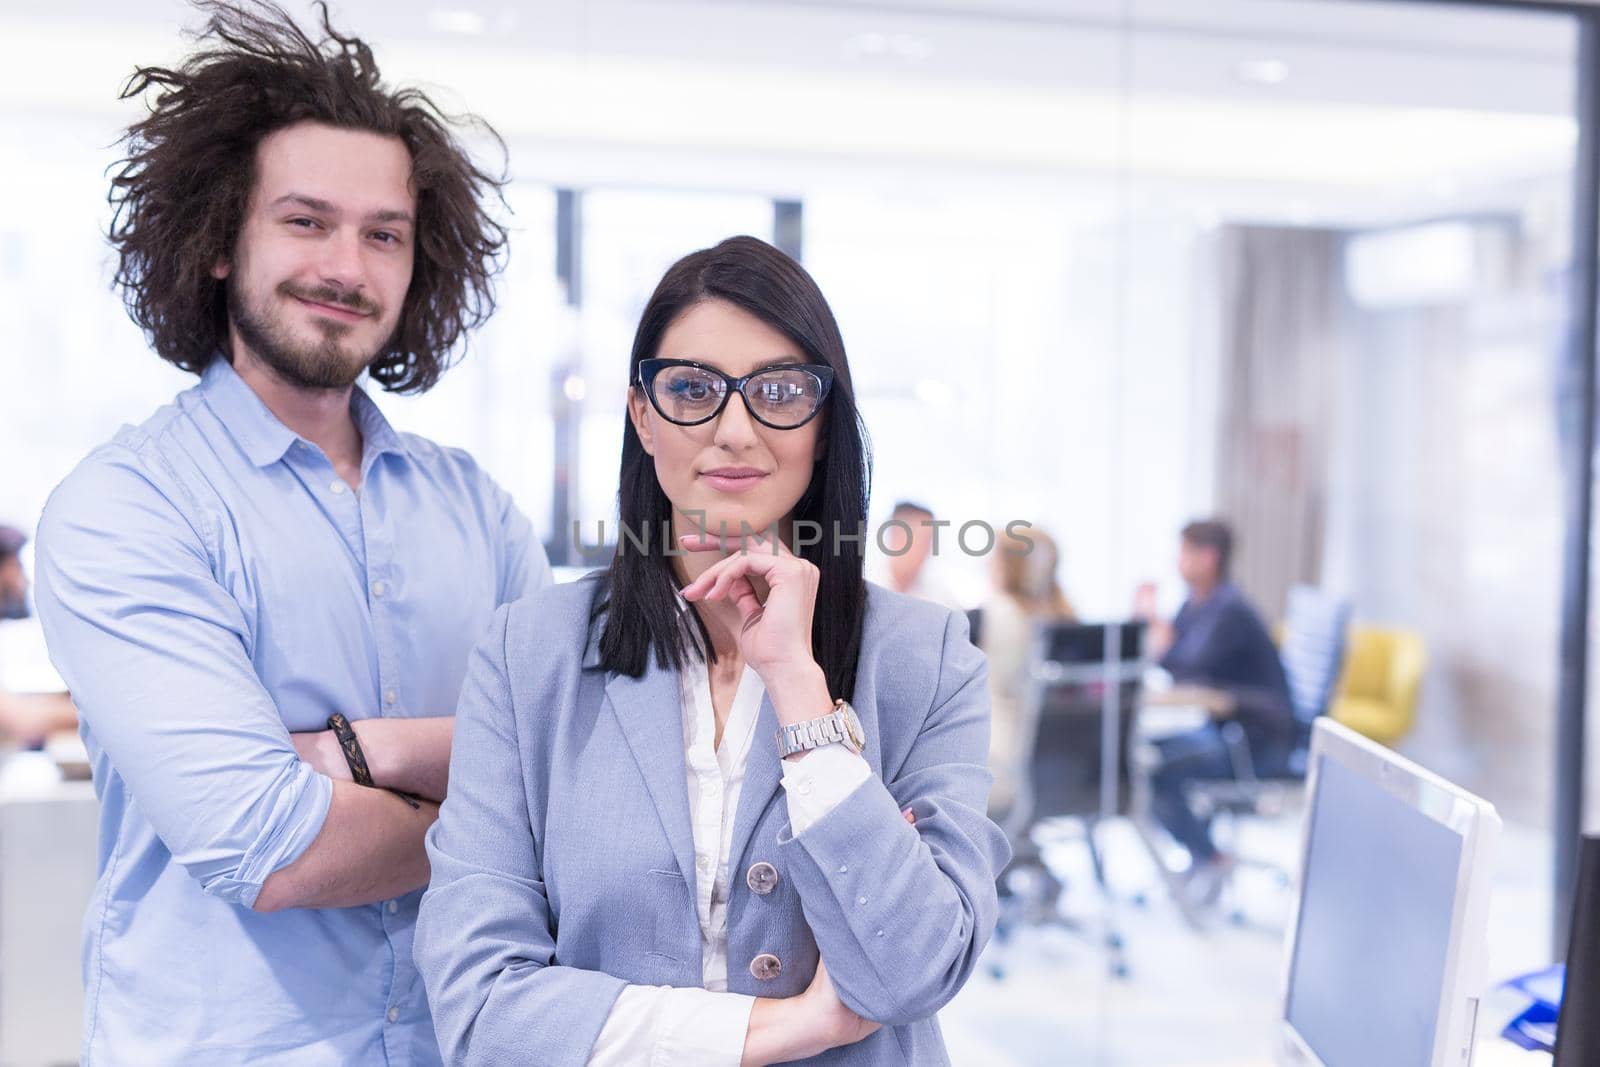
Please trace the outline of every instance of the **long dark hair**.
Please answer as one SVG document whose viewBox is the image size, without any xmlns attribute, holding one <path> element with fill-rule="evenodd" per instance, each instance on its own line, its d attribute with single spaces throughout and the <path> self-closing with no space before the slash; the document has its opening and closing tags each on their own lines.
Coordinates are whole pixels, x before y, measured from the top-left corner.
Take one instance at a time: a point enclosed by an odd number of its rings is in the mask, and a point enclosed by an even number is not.
<svg viewBox="0 0 1600 1067">
<path fill-rule="evenodd" d="M 792 518 L 817 523 L 822 543 L 802 546 L 798 553 L 818 567 L 820 575 L 811 647 L 834 696 L 848 698 L 853 694 L 866 600 L 863 570 L 870 460 L 866 431 L 860 420 L 843 342 L 835 318 L 814 280 L 797 262 L 769 244 L 750 236 L 737 236 L 682 258 L 668 270 L 643 311 L 631 352 L 630 380 L 636 379 L 639 362 L 656 356 L 663 333 L 687 309 L 706 300 L 721 300 L 755 316 L 796 343 L 807 360 L 833 369 L 835 380 L 822 412 L 825 447 Z M 602 666 L 636 677 L 644 672 L 653 647 L 659 666 L 681 670 L 696 660 L 714 661 L 715 655 L 702 624 L 689 633 L 680 625 L 674 574 L 663 544 L 651 540 L 642 551 L 623 536 L 603 580 L 595 611 L 606 615 L 600 646 Z M 671 506 L 631 420 L 625 417 L 619 487 L 620 518 L 623 530 L 658 533 L 671 523 Z"/>
<path fill-rule="evenodd" d="M 494 311 L 493 279 L 505 260 L 506 230 L 485 210 L 505 181 L 479 168 L 450 132 L 452 124 L 464 124 L 500 139 L 481 119 L 446 117 L 421 91 L 383 86 L 369 45 L 332 29 L 325 4 L 318 3 L 323 41 L 314 41 L 277 5 L 260 0 L 225 3 L 201 0 L 195 4 L 211 17 L 198 38 L 203 47 L 177 68 L 139 67 L 125 85 L 123 99 L 154 93 L 148 114 L 128 128 L 108 199 L 115 209 L 108 236 L 119 257 L 115 279 L 129 313 L 162 359 L 199 374 L 224 347 L 228 336 L 227 286 L 210 274 L 217 261 L 232 259 L 254 179 L 255 148 L 267 134 L 305 120 L 397 137 L 409 151 L 417 200 L 417 234 L 413 274 L 395 334 L 369 368 L 373 380 L 391 392 L 422 392 L 431 386 L 450 363 L 458 343 Z"/>
</svg>

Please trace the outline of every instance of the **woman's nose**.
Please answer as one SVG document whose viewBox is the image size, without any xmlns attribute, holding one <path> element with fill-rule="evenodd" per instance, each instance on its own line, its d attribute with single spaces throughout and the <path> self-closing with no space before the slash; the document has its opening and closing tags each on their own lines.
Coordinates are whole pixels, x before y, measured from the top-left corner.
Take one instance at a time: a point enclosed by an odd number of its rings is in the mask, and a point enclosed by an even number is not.
<svg viewBox="0 0 1600 1067">
<path fill-rule="evenodd" d="M 755 423 L 742 394 L 736 393 L 730 397 L 716 421 L 714 441 L 732 451 L 746 446 L 756 439 Z"/>
</svg>

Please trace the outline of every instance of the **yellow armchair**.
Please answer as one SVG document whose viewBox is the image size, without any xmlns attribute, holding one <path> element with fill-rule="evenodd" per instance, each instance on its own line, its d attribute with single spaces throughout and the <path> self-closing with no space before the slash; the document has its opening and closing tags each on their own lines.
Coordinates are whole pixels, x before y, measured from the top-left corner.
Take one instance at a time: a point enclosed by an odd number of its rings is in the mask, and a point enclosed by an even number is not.
<svg viewBox="0 0 1600 1067">
<path fill-rule="evenodd" d="M 1421 635 L 1411 631 L 1353 624 L 1348 631 L 1345 663 L 1328 713 L 1337 721 L 1382 744 L 1393 745 L 1413 728 L 1426 661 L 1426 647 Z"/>
</svg>

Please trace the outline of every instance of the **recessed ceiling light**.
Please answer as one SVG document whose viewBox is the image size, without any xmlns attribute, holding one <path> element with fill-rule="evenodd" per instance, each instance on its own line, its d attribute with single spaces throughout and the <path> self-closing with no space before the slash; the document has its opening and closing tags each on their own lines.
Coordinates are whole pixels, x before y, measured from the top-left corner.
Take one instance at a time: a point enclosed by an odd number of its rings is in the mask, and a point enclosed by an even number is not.
<svg viewBox="0 0 1600 1067">
<path fill-rule="evenodd" d="M 1257 58 L 1240 61 L 1234 68 L 1235 77 L 1246 83 L 1261 85 L 1279 85 L 1288 79 L 1290 71 L 1288 64 L 1282 60 L 1271 58 Z"/>
<path fill-rule="evenodd" d="M 863 32 L 847 39 L 843 46 L 845 54 L 853 58 L 884 58 L 912 62 L 920 62 L 930 57 L 934 50 L 932 43 L 924 37 L 906 33 Z"/>
<path fill-rule="evenodd" d="M 480 36 L 486 33 L 488 26 L 488 18 L 477 12 L 465 9 L 435 9 L 429 12 L 427 19 L 429 27 L 440 32 L 471 36 Z"/>
</svg>

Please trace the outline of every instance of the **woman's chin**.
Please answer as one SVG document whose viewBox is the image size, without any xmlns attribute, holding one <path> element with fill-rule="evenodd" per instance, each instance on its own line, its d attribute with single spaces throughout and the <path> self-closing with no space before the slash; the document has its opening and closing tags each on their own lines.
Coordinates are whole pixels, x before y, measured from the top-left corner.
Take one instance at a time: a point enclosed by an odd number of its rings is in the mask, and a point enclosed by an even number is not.
<svg viewBox="0 0 1600 1067">
<path fill-rule="evenodd" d="M 701 502 L 697 505 L 682 509 L 690 524 L 699 525 L 703 514 L 705 532 L 715 536 L 738 537 L 740 532 L 762 534 L 772 527 L 778 518 L 767 509 L 735 507 L 709 502 Z"/>
</svg>

